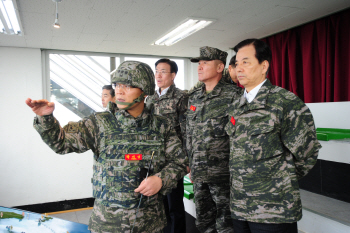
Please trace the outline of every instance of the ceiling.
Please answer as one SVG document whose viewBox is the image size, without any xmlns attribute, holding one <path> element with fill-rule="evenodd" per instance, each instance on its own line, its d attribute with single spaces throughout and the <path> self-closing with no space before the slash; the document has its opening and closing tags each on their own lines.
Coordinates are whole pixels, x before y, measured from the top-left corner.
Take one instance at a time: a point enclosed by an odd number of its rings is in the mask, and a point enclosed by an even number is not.
<svg viewBox="0 0 350 233">
<path fill-rule="evenodd" d="M 11 36 L 0 33 L 0 46 L 36 48 L 66 50 L 117 53 L 139 54 L 165 56 L 193 57 L 199 55 L 199 47 L 207 45 L 227 51 L 243 39 L 252 38 L 262 38 L 314 20 L 350 7 L 350 0 L 102 0 L 63 0 L 58 4 L 60 29 L 53 28 L 55 16 L 55 3 L 51 0 L 18 0 L 17 4 L 24 31 L 24 36 Z M 214 23 L 196 33 L 169 47 L 152 45 L 153 42 L 190 17 L 214 19 Z"/>
</svg>

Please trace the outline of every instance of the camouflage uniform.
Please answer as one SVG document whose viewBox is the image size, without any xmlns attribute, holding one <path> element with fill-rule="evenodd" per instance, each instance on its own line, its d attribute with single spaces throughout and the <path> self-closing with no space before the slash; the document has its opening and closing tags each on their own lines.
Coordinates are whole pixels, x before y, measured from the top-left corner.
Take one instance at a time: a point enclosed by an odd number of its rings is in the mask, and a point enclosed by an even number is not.
<svg viewBox="0 0 350 233">
<path fill-rule="evenodd" d="M 230 179 L 231 184 L 230 207 L 233 219 L 259 223 L 292 223 L 301 219 L 302 215 L 298 180 L 307 174 L 316 162 L 318 153 L 321 146 L 317 140 L 313 118 L 307 106 L 294 94 L 282 88 L 274 86 L 267 79 L 253 101 L 249 104 L 244 96 L 234 102 L 228 112 L 229 122 L 225 128 L 230 137 Z"/>
<path fill-rule="evenodd" d="M 185 131 L 186 125 L 185 113 L 187 109 L 188 97 L 186 92 L 176 88 L 175 84 L 172 84 L 164 95 L 160 96 L 156 93 L 146 98 L 146 104 L 148 108 L 153 108 L 154 114 L 159 115 L 166 117 L 171 120 L 172 124 L 176 131 L 179 138 L 182 142 L 183 147 L 183 151 L 186 151 L 185 138 Z M 168 222 L 168 226 L 164 230 L 164 232 L 177 232 L 186 233 L 186 218 L 184 205 L 183 200 L 184 191 L 183 178 L 178 180 L 177 187 L 172 190 L 172 192 L 165 197 L 164 202 Z"/>
<path fill-rule="evenodd" d="M 164 116 L 171 120 L 172 124 L 175 129 L 178 136 L 184 145 L 184 137 L 185 133 L 186 125 L 185 113 L 187 109 L 188 99 L 188 94 L 178 88 L 176 88 L 175 84 L 172 84 L 167 91 L 165 95 L 160 96 L 156 93 L 150 96 L 146 100 L 146 104 L 148 108 L 154 108 L 154 114 Z"/>
<path fill-rule="evenodd" d="M 164 117 L 152 115 L 146 107 L 142 114 L 134 119 L 126 110 L 100 112 L 91 115 L 78 122 L 71 122 L 62 129 L 56 119 L 51 115 L 36 117 L 34 121 L 34 127 L 40 134 L 44 142 L 57 153 L 62 154 L 73 152 L 81 153 L 91 149 L 98 159 L 94 162 L 93 189 L 93 195 L 95 199 L 95 205 L 89 223 L 89 229 L 95 232 L 129 232 L 135 219 L 136 209 L 140 200 L 140 194 L 134 192 L 142 180 L 140 174 L 143 168 L 148 168 L 152 153 L 155 152 L 152 164 L 152 174 L 162 179 L 162 187 L 158 193 L 152 196 L 143 198 L 137 216 L 134 232 L 161 232 L 166 223 L 162 199 L 177 183 L 176 181 L 186 174 L 187 159 L 181 148 L 181 144 L 170 122 Z M 130 86 L 130 78 L 134 81 L 139 77 L 143 78 L 145 67 L 141 63 L 128 61 L 121 64 L 117 71 L 121 71 L 117 80 L 124 76 L 124 82 Z M 131 156 L 141 156 L 141 160 L 128 160 Z M 119 69 L 124 67 L 132 67 L 131 71 Z M 140 64 L 141 68 L 135 68 Z"/>
<path fill-rule="evenodd" d="M 198 87 L 189 92 L 189 100 L 186 121 L 186 131 L 187 137 L 186 142 L 189 159 L 194 190 L 196 211 L 196 227 L 202 232 L 233 232 L 232 221 L 230 217 L 229 202 L 229 170 L 228 166 L 229 160 L 229 138 L 224 129 L 228 121 L 227 113 L 226 111 L 229 106 L 238 96 L 239 91 L 238 87 L 228 83 L 221 79 L 215 87 L 210 93 L 206 94 L 205 84 L 201 83 Z M 221 51 L 210 47 L 201 47 L 201 58 L 191 59 L 191 61 L 208 60 L 226 60 L 227 53 Z"/>
</svg>

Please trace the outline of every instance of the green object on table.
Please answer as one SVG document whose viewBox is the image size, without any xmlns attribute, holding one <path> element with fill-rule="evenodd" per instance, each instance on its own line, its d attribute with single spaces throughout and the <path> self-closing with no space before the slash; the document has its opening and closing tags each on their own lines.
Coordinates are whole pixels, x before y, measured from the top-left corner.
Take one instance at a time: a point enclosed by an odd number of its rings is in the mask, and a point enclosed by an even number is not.
<svg viewBox="0 0 350 233">
<path fill-rule="evenodd" d="M 320 140 L 326 141 L 333 140 L 346 139 L 350 139 L 350 129 L 345 129 L 327 128 L 317 128 L 316 131 L 317 135 L 317 139 Z"/>
<path fill-rule="evenodd" d="M 194 198 L 193 185 L 185 185 L 184 188 L 184 197 L 188 199 L 189 199 L 189 200 Z"/>
<path fill-rule="evenodd" d="M 192 184 L 188 175 L 187 175 L 185 176 L 184 177 L 184 182 L 183 180 L 184 188 L 184 197 L 188 199 L 188 200 L 193 199 L 193 203 L 194 201 L 194 197 L 193 186 L 193 182 Z"/>
</svg>

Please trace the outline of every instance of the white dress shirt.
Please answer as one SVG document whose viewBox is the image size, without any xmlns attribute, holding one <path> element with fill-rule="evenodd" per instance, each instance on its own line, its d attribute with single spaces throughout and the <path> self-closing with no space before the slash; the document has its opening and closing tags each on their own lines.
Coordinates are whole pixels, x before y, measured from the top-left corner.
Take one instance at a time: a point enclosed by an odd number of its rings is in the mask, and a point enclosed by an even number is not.
<svg viewBox="0 0 350 233">
<path fill-rule="evenodd" d="M 160 88 L 157 88 L 156 91 L 160 98 L 161 96 L 166 94 L 170 86 L 166 88 L 162 91 L 160 92 L 162 93 L 159 92 Z"/>
<path fill-rule="evenodd" d="M 254 88 L 248 93 L 247 94 L 246 88 L 244 92 L 244 97 L 246 98 L 249 103 L 251 103 L 253 101 L 261 87 L 266 81 L 267 79 L 264 80 L 264 81 Z"/>
</svg>

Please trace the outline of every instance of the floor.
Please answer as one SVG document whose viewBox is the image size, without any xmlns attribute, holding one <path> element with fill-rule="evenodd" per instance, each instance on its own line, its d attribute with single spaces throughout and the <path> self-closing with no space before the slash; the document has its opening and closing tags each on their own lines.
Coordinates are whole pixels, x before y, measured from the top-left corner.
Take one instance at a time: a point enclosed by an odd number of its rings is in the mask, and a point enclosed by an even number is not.
<svg viewBox="0 0 350 233">
<path fill-rule="evenodd" d="M 84 224 L 88 225 L 89 220 L 92 210 L 92 206 L 91 208 L 87 208 L 74 210 L 64 211 L 52 213 L 50 213 L 47 215 L 54 217 L 70 221 Z"/>
<path fill-rule="evenodd" d="M 345 223 L 350 224 L 350 203 L 348 203 L 313 193 L 301 189 L 301 195 L 303 207 L 313 211 L 319 213 L 324 216 L 327 216 L 341 222 Z M 92 208 L 88 208 L 84 209 L 80 209 L 67 212 L 63 212 L 49 213 L 50 216 L 84 224 L 88 224 L 89 218 L 92 212 Z M 301 230 L 299 233 L 303 233 Z"/>
</svg>

